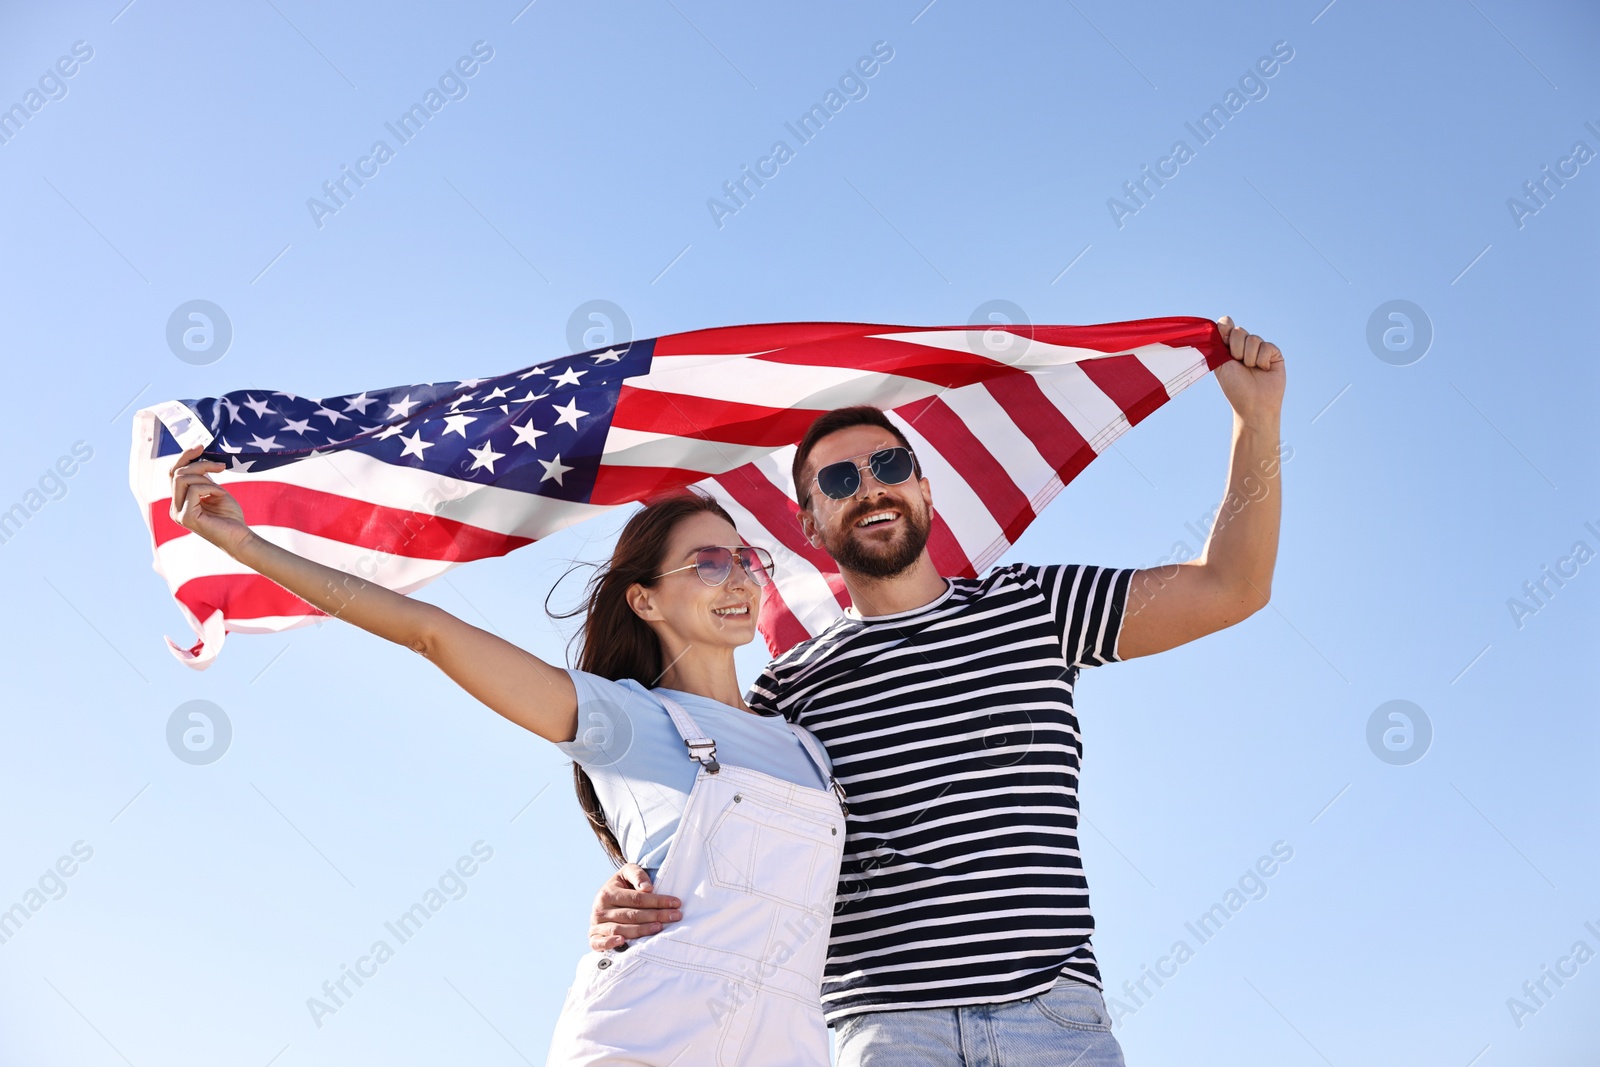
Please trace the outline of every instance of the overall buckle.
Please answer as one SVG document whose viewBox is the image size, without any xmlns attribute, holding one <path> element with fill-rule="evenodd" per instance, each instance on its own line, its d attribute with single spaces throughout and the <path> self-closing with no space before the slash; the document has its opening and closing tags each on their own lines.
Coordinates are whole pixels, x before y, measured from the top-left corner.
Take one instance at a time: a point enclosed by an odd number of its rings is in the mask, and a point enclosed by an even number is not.
<svg viewBox="0 0 1600 1067">
<path fill-rule="evenodd" d="M 707 773 L 714 774 L 720 772 L 720 764 L 716 758 L 716 742 L 711 738 L 702 738 L 684 739 L 689 758 L 699 763 L 706 769 Z"/>
</svg>

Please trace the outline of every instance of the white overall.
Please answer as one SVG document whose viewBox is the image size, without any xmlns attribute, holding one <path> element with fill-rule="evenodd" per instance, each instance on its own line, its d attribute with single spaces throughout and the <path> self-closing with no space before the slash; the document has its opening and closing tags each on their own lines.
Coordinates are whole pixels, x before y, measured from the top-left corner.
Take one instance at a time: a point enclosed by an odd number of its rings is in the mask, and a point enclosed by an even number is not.
<svg viewBox="0 0 1600 1067">
<path fill-rule="evenodd" d="M 828 1067 L 830 1046 L 819 1000 L 844 835 L 843 796 L 814 737 L 798 727 L 794 731 L 831 790 L 797 785 L 754 770 L 718 764 L 714 746 L 679 704 L 657 691 L 692 759 L 700 764 L 680 824 L 655 879 L 654 891 L 681 899 L 683 919 L 620 950 L 587 954 L 580 962 L 553 1037 L 546 1067 L 605 1064 L 662 1067 Z"/>
</svg>

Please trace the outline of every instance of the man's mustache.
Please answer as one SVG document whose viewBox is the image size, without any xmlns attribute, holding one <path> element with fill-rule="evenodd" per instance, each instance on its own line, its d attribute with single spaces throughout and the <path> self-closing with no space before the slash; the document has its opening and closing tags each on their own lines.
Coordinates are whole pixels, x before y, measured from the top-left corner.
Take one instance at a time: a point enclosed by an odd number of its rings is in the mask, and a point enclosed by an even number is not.
<svg viewBox="0 0 1600 1067">
<path fill-rule="evenodd" d="M 903 502 L 892 498 L 886 499 L 872 504 L 854 509 L 845 521 L 847 527 L 854 528 L 856 522 L 868 515 L 887 509 L 899 511 L 903 518 L 909 514 L 909 510 Z"/>
</svg>

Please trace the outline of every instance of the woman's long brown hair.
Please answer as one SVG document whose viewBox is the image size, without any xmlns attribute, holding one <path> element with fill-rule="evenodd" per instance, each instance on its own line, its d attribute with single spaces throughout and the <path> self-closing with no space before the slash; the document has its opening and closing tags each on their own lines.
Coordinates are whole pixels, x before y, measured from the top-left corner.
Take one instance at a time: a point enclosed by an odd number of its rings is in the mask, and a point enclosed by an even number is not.
<svg viewBox="0 0 1600 1067">
<path fill-rule="evenodd" d="M 583 614 L 584 626 L 574 638 L 577 668 L 614 681 L 631 679 L 648 688 L 656 686 L 665 670 L 660 644 L 653 630 L 636 614 L 626 600 L 631 585 L 653 587 L 664 566 L 668 543 L 678 523 L 696 514 L 711 513 L 734 525 L 730 516 L 713 498 L 693 492 L 681 492 L 652 500 L 630 518 L 618 538 L 609 564 L 599 568 L 587 584 L 582 604 L 571 612 L 555 614 L 559 619 Z M 592 828 L 609 858 L 619 867 L 627 861 L 602 809 L 590 778 L 579 764 L 573 763 L 575 792 Z"/>
</svg>

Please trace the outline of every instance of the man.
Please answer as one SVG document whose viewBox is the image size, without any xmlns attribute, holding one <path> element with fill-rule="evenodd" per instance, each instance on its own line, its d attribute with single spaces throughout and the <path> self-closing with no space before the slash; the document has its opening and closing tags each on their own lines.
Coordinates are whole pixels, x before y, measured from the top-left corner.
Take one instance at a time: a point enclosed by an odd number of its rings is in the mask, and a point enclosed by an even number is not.
<svg viewBox="0 0 1600 1067">
<path fill-rule="evenodd" d="M 1080 669 L 1157 653 L 1240 622 L 1268 603 L 1280 525 L 1278 434 L 1286 373 L 1280 350 L 1222 317 L 1217 324 L 1233 358 L 1214 373 L 1234 413 L 1229 488 L 1201 558 L 1161 569 L 1010 565 L 973 579 L 941 577 L 925 549 L 935 499 L 902 434 L 875 408 L 847 408 L 822 415 L 799 445 L 793 466 L 805 537 L 835 558 L 853 603 L 847 616 L 770 664 L 747 697 L 752 710 L 781 713 L 809 728 L 824 743 L 849 802 L 848 830 L 822 996 L 842 1067 L 897 1067 L 902 1064 L 1120 1065 L 1091 944 L 1093 921 L 1077 843 L 1077 790 L 1081 745 L 1072 692 Z M 678 899 L 653 894 L 645 871 L 629 866 L 608 881 L 595 903 L 590 945 L 601 951 L 680 918 Z"/>
</svg>

